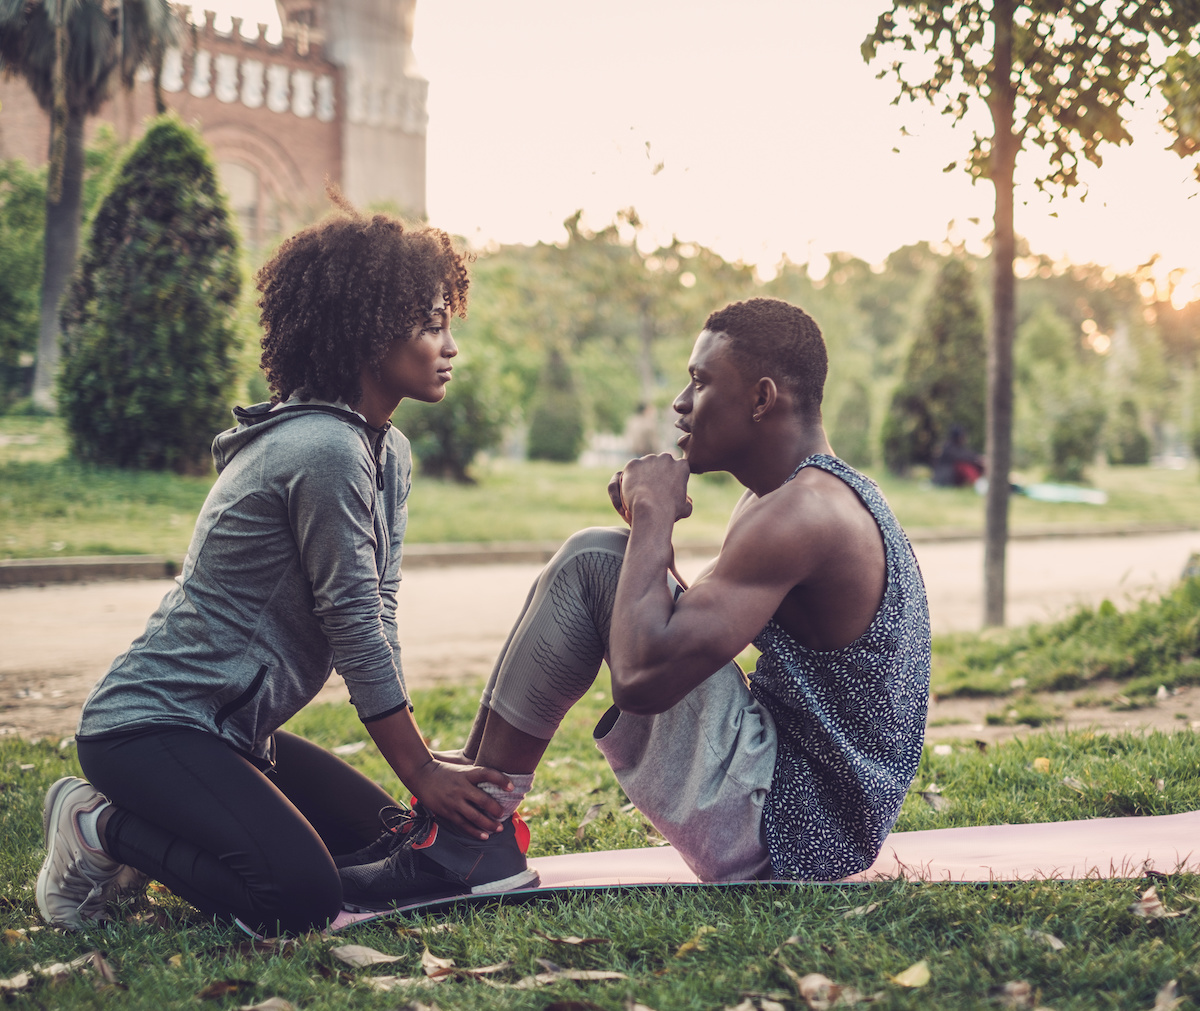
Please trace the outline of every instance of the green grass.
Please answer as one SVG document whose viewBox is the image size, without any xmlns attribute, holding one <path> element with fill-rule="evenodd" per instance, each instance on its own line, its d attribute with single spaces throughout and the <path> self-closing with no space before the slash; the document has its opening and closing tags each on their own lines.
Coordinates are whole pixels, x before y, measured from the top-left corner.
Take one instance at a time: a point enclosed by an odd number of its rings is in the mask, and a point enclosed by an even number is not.
<svg viewBox="0 0 1200 1011">
<path fill-rule="evenodd" d="M 398 1009 L 416 1000 L 450 1011 L 595 1007 L 617 1011 L 631 998 L 656 1011 L 732 1007 L 752 992 L 800 1009 L 794 978 L 816 971 L 866 994 L 882 993 L 876 1008 L 993 1008 L 988 989 L 1021 979 L 1035 988 L 1043 1005 L 1057 1009 L 1150 1008 L 1164 983 L 1176 978 L 1185 994 L 1200 994 L 1200 914 L 1148 922 L 1127 910 L 1149 881 L 1103 881 L 957 886 L 889 882 L 873 885 L 672 889 L 595 893 L 519 906 L 490 905 L 420 920 L 363 925 L 329 941 L 313 934 L 285 948 L 253 945 L 235 930 L 211 925 L 174 897 L 160 891 L 126 904 L 116 926 L 79 936 L 40 929 L 30 886 L 40 858 L 40 806 L 45 790 L 56 777 L 78 771 L 72 748 L 0 738 L 0 877 L 4 882 L 0 907 L 0 979 L 102 949 L 121 986 L 97 986 L 94 974 L 73 974 L 57 982 L 40 978 L 12 1003 L 58 1009 L 211 1007 L 234 1008 L 279 996 L 304 1009 Z M 937 812 L 914 793 L 903 806 L 900 829 L 1176 812 L 1200 808 L 1200 738 L 1189 732 L 1170 735 L 1046 734 L 980 750 L 969 740 L 938 757 L 927 747 L 915 787 L 937 783 L 949 805 Z M 602 681 L 570 717 L 548 753 L 527 806 L 535 855 L 647 844 L 647 825 L 639 813 L 623 811 L 624 797 L 589 739 L 591 722 L 608 704 Z M 418 977 L 424 948 L 465 968 L 512 961 L 494 980 L 507 984 L 542 970 L 538 958 L 566 967 L 620 971 L 627 979 L 514 990 L 467 979 L 378 993 L 365 982 L 375 976 Z M 417 713 L 425 730 L 446 747 L 460 741 L 475 709 L 475 688 L 416 692 Z M 368 738 L 348 705 L 319 705 L 305 710 L 289 726 L 328 746 Z M 350 970 L 331 954 L 330 947 L 350 942 L 399 956 L 395 963 Z M 1200 877 L 1181 874 L 1155 884 L 1169 909 L 1195 907 Z M 897 986 L 890 978 L 924 959 L 932 980 L 919 990 Z M 392 788 L 395 781 L 369 747 L 349 759 Z M 244 988 L 209 1004 L 195 995 L 219 981 L 246 981 Z M 596 802 L 606 806 L 577 840 L 576 825 Z M 575 947 L 545 939 L 572 936 L 601 939 L 601 943 Z M 703 948 L 676 955 L 704 927 Z M 1066 946 L 1054 951 L 1037 932 L 1052 934 Z M 421 937 L 399 929 L 413 926 L 437 928 Z M 844 914 L 877 902 L 865 916 Z"/>
<path fill-rule="evenodd" d="M 1169 688 L 1200 683 L 1200 577 L 1183 581 L 1160 599 L 1142 601 L 1132 610 L 1120 611 L 1108 600 L 1095 608 L 1081 607 L 1061 621 L 1009 629 L 994 629 L 979 635 L 940 636 L 934 643 L 933 690 L 939 696 L 1009 696 L 1015 687 L 1023 692 L 1077 690 L 1098 681 L 1119 681 L 1126 696 L 1143 703 L 1162 686 Z"/>
<path fill-rule="evenodd" d="M 159 553 L 178 558 L 185 554 L 193 525 L 212 479 L 84 467 L 66 458 L 66 439 L 58 419 L 0 417 L 0 558 Z M 583 526 L 615 522 L 605 491 L 609 469 L 504 460 L 481 461 L 476 467 L 477 485 L 464 486 L 417 477 L 410 502 L 409 543 L 560 540 Z M 1096 484 L 1111 495 L 1108 506 L 1056 505 L 1013 498 L 1011 529 L 1085 524 L 1119 527 L 1166 523 L 1200 524 L 1200 498 L 1195 467 L 1180 472 L 1145 468 L 1107 468 L 1096 470 Z M 923 481 L 874 474 L 905 528 L 982 528 L 983 502 L 972 490 L 935 489 Z M 717 543 L 742 488 L 726 475 L 706 475 L 692 480 L 695 514 L 678 526 L 677 543 Z"/>
</svg>

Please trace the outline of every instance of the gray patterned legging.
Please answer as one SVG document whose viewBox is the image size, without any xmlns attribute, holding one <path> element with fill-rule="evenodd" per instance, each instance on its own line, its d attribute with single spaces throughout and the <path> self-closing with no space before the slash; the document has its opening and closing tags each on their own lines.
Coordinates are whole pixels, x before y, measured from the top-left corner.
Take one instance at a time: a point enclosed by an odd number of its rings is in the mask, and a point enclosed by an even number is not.
<svg viewBox="0 0 1200 1011">
<path fill-rule="evenodd" d="M 539 739 L 549 740 L 572 705 L 589 690 L 606 655 L 615 593 L 628 537 L 625 528 L 598 528 L 587 528 L 568 539 L 539 575 L 499 656 L 482 697 L 482 704 L 519 730 Z"/>
</svg>

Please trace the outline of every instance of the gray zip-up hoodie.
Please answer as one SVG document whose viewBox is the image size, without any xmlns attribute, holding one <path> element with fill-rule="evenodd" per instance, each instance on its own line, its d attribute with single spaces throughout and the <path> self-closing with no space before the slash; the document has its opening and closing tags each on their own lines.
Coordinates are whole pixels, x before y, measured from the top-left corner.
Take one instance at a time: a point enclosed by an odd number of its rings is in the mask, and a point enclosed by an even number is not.
<svg viewBox="0 0 1200 1011">
<path fill-rule="evenodd" d="M 411 478 L 409 442 L 395 428 L 374 429 L 346 406 L 291 400 L 278 408 L 265 403 L 234 411 L 239 425 L 216 436 L 212 449 L 219 475 L 202 509 L 180 576 L 137 639 L 94 687 L 83 708 L 77 735 L 92 738 L 168 725 L 192 727 L 217 735 L 262 764 L 271 762 L 271 734 L 315 696 L 336 666 L 364 723 L 397 712 L 408 704 L 396 627 L 396 600 Z"/>
</svg>

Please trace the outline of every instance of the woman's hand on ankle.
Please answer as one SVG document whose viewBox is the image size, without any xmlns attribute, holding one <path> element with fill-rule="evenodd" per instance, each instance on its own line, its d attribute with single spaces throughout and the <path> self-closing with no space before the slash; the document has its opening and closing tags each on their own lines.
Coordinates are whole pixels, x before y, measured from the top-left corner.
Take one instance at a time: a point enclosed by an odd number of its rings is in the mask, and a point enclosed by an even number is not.
<svg viewBox="0 0 1200 1011">
<path fill-rule="evenodd" d="M 502 773 L 486 767 L 448 763 L 436 758 L 420 767 L 412 777 L 414 781 L 406 784 L 439 822 L 443 822 L 475 838 L 485 839 L 503 827 L 498 819 L 502 809 L 499 803 L 478 787 L 478 783 L 489 782 L 503 790 L 512 790 L 512 784 Z"/>
</svg>

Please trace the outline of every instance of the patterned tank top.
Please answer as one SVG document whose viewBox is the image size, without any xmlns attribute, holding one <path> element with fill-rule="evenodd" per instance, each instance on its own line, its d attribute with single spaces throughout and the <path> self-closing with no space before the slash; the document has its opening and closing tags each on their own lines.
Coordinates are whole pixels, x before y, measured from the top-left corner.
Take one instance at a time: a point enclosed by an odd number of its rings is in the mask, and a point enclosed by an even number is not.
<svg viewBox="0 0 1200 1011">
<path fill-rule="evenodd" d="M 886 585 L 880 606 L 866 632 L 850 645 L 831 651 L 816 651 L 800 645 L 772 619 L 753 642 L 762 654 L 749 680 L 753 696 L 771 712 L 777 726 L 779 739 L 773 782 L 764 809 L 764 828 L 775 878 L 834 880 L 867 868 L 875 859 L 895 821 L 917 769 L 923 743 L 929 693 L 931 637 L 924 584 L 909 541 L 875 483 L 835 457 L 819 453 L 804 460 L 788 480 L 807 467 L 816 467 L 841 479 L 857 493 L 881 530 L 886 556 Z"/>
</svg>

